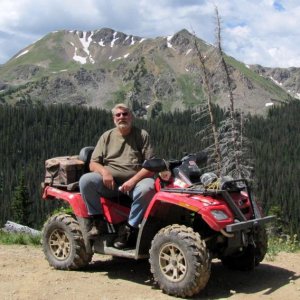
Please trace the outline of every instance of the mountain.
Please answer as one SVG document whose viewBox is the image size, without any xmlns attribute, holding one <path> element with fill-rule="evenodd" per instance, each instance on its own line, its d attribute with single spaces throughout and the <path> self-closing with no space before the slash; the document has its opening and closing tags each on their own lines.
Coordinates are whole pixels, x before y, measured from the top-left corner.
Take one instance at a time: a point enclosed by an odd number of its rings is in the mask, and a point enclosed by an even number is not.
<svg viewBox="0 0 300 300">
<path fill-rule="evenodd" d="M 249 67 L 260 75 L 266 78 L 270 78 L 275 83 L 280 86 L 285 90 L 292 96 L 298 99 L 300 99 L 300 68 L 293 67 L 289 68 L 269 68 L 258 65 L 253 65 Z"/>
<path fill-rule="evenodd" d="M 213 53 L 214 47 L 183 29 L 172 36 L 147 39 L 118 32 L 108 28 L 104 28 L 99 30 L 86 32 L 80 31 L 59 31 L 50 33 L 35 43 L 20 51 L 5 64 L 0 67 L 0 102 L 15 105 L 37 103 L 49 104 L 54 103 L 66 103 L 105 108 L 110 109 L 115 102 L 124 102 L 129 101 L 137 115 L 156 114 L 163 111 L 183 110 L 194 107 L 205 100 L 200 74 L 201 70 L 198 57 L 194 45 L 196 40 L 201 53 L 207 57 L 207 67 L 210 71 L 214 101 L 222 107 L 229 106 L 227 93 L 224 83 L 224 77 L 218 65 L 218 58 Z M 233 82 L 236 108 L 255 114 L 264 114 L 270 105 L 287 102 L 292 98 L 290 94 L 268 77 L 261 76 L 262 73 L 236 60 L 232 57 L 225 56 Z"/>
</svg>

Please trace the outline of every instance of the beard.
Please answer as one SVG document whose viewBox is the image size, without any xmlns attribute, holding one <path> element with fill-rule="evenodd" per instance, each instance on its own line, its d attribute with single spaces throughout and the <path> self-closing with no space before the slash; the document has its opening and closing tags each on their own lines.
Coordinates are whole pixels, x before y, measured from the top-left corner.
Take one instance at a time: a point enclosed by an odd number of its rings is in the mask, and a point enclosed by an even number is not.
<svg viewBox="0 0 300 300">
<path fill-rule="evenodd" d="M 117 125 L 119 127 L 117 128 L 125 129 L 130 127 L 129 124 L 125 123 L 121 123 Z"/>
<path fill-rule="evenodd" d="M 120 122 L 114 124 L 119 128 L 122 129 L 127 129 L 131 127 L 131 123 L 129 122 L 124 121 L 120 121 Z"/>
</svg>

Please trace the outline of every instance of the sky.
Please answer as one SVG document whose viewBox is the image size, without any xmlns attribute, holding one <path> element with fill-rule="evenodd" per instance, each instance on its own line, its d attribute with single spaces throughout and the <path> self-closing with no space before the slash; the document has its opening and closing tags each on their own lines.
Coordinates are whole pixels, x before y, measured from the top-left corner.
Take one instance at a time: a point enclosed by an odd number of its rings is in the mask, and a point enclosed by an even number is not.
<svg viewBox="0 0 300 300">
<path fill-rule="evenodd" d="M 4 64 L 14 55 L 27 46 L 35 42 L 50 32 L 60 30 L 78 30 L 83 31 L 96 30 L 107 27 L 126 34 L 149 38 L 172 35 L 184 28 L 209 43 L 215 44 L 215 7 L 217 7 L 221 18 L 223 51 L 246 64 L 259 64 L 266 67 L 300 67 L 300 0 L 0 0 L 0 64 Z"/>
</svg>

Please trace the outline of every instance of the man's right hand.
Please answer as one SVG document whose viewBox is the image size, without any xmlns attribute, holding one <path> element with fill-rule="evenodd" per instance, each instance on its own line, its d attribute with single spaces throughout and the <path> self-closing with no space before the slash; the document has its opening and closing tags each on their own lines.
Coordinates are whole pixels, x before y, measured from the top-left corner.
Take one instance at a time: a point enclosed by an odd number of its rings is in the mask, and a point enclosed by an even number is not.
<svg viewBox="0 0 300 300">
<path fill-rule="evenodd" d="M 90 167 L 90 171 L 94 172 L 98 172 L 102 176 L 103 182 L 106 187 L 106 188 L 111 189 L 113 190 L 115 187 L 115 183 L 111 173 L 110 172 L 110 171 L 105 168 L 102 164 L 95 162 L 91 161 L 89 167 Z"/>
<path fill-rule="evenodd" d="M 105 170 L 107 171 L 103 172 L 102 176 L 103 178 L 103 182 L 105 186 L 109 189 L 113 190 L 115 186 L 115 183 L 113 178 L 109 171 Z"/>
</svg>

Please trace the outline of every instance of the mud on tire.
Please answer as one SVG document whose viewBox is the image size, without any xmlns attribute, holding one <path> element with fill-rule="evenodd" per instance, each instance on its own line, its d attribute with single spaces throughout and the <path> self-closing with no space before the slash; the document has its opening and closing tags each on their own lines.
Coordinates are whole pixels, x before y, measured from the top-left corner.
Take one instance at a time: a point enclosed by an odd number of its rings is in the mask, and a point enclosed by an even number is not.
<svg viewBox="0 0 300 300">
<path fill-rule="evenodd" d="M 57 269 L 66 270 L 73 270 L 81 268 L 87 265 L 91 261 L 92 255 L 87 254 L 83 238 L 78 222 L 71 216 L 67 214 L 56 214 L 48 219 L 43 228 L 42 242 L 44 254 L 50 265 Z"/>
<path fill-rule="evenodd" d="M 150 257 L 149 261 L 151 266 L 151 272 L 153 273 L 154 279 L 158 284 L 161 290 L 167 294 L 182 297 L 193 296 L 202 290 L 206 285 L 210 277 L 211 263 L 210 257 L 204 241 L 202 241 L 199 234 L 194 232 L 192 228 L 181 225 L 174 224 L 161 229 L 153 239 L 150 251 Z"/>
</svg>

